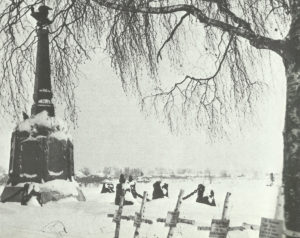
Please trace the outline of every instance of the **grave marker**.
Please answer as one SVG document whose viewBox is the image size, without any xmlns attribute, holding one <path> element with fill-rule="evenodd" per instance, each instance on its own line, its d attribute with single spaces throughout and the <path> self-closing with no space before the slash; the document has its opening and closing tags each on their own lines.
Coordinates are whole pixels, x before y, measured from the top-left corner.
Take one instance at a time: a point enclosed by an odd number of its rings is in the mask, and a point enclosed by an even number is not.
<svg viewBox="0 0 300 238">
<path fill-rule="evenodd" d="M 261 221 L 259 236 L 259 238 L 282 238 L 283 230 L 283 221 L 281 220 L 274 219 L 262 218 Z"/>
<path fill-rule="evenodd" d="M 125 192 L 126 191 L 122 190 L 122 194 L 120 198 L 120 202 L 118 210 L 115 211 L 115 214 L 108 214 L 108 218 L 109 217 L 113 216 L 113 222 L 117 223 L 116 224 L 115 233 L 114 238 L 119 238 L 120 228 L 122 216 L 124 200 Z"/>
<path fill-rule="evenodd" d="M 139 230 L 141 226 L 142 223 L 154 224 L 153 223 L 151 220 L 145 219 L 144 218 L 145 208 L 145 204 L 147 200 L 147 192 L 145 191 L 143 195 L 143 198 L 140 210 L 140 212 L 136 212 L 134 219 L 134 225 L 136 228 L 134 235 L 134 238 L 138 238 L 139 236 Z"/>
<path fill-rule="evenodd" d="M 227 192 L 224 202 L 223 210 L 221 219 L 213 219 L 211 225 L 209 237 L 212 238 L 226 238 L 229 228 L 229 224 L 230 220 L 226 218 L 228 217 L 229 198 L 231 194 L 231 193 Z"/>
<path fill-rule="evenodd" d="M 281 185 L 278 189 L 278 193 L 277 197 L 275 215 L 274 214 L 274 219 L 264 218 L 261 219 L 261 223 L 260 227 L 259 238 L 282 238 L 283 236 L 283 229 L 284 225 L 283 224 L 283 220 L 279 220 L 282 215 L 282 207 L 283 209 L 282 200 L 282 195 L 283 193 Z"/>
<path fill-rule="evenodd" d="M 165 222 L 165 226 L 171 227 L 169 229 L 169 230 L 167 238 L 171 238 L 173 235 L 176 227 L 178 223 L 183 223 L 193 225 L 195 224 L 195 220 L 183 219 L 179 217 L 180 213 L 180 209 L 182 201 L 184 190 L 181 189 L 179 194 L 176 206 L 174 210 L 174 211 L 171 212 L 169 211 L 166 219 L 159 218 L 158 217 L 157 222 Z"/>
<path fill-rule="evenodd" d="M 110 214 L 106 215 L 113 218 L 113 222 L 117 223 L 116 224 L 115 234 L 114 238 L 119 238 L 119 234 L 120 230 L 121 220 L 126 220 L 128 221 L 133 220 L 134 222 L 134 224 L 133 224 L 136 228 L 134 235 L 134 238 L 138 238 L 139 236 L 139 230 L 141 226 L 141 223 L 153 224 L 153 221 L 148 219 L 145 219 L 143 218 L 144 214 L 145 203 L 147 198 L 147 192 L 144 192 L 143 200 L 141 205 L 140 212 L 136 212 L 135 215 L 136 216 L 130 216 L 122 215 L 123 210 L 124 198 L 125 192 L 123 191 L 120 201 L 119 208 L 120 209 L 116 210 L 115 214 Z"/>
<path fill-rule="evenodd" d="M 229 228 L 229 224 L 230 220 L 216 219 L 212 219 L 212 221 L 210 231 L 209 238 L 226 238 Z"/>
</svg>

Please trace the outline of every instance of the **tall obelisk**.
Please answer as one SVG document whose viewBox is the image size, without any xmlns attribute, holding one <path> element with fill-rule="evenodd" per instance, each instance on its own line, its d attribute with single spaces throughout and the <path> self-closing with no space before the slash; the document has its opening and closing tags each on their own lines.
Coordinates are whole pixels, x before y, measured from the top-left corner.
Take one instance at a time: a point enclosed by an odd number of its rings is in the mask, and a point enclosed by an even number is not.
<svg viewBox="0 0 300 238">
<path fill-rule="evenodd" d="M 33 98 L 34 103 L 31 109 L 31 117 L 26 119 L 18 124 L 12 134 L 10 159 L 9 168 L 9 180 L 1 196 L 1 202 L 13 201 L 17 202 L 21 200 L 21 192 L 25 183 L 33 183 L 42 185 L 55 180 L 60 180 L 59 183 L 67 183 L 67 186 L 74 186 L 72 182 L 74 174 L 73 144 L 67 129 L 59 120 L 56 120 L 54 106 L 52 102 L 51 77 L 49 47 L 49 32 L 47 26 L 52 22 L 47 18 L 50 8 L 44 5 L 39 7 L 38 12 L 35 12 L 33 8 L 31 14 L 37 21 L 37 33 L 38 39 L 36 65 L 34 92 Z M 44 196 L 44 202 L 57 199 L 58 191 L 48 191 L 47 189 L 41 193 L 48 194 Z M 78 195 L 77 200 L 85 200 L 82 192 L 77 187 Z"/>
<path fill-rule="evenodd" d="M 35 115 L 43 111 L 47 111 L 49 116 L 55 116 L 54 106 L 51 101 L 53 95 L 51 88 L 51 79 L 50 75 L 51 75 L 50 65 L 49 44 L 49 40 L 48 35 L 49 33 L 47 28 L 39 27 L 37 31 L 38 39 L 37 53 L 36 62 L 36 71 L 35 76 L 34 93 L 33 97 L 34 103 L 31 110 L 31 115 Z"/>
</svg>

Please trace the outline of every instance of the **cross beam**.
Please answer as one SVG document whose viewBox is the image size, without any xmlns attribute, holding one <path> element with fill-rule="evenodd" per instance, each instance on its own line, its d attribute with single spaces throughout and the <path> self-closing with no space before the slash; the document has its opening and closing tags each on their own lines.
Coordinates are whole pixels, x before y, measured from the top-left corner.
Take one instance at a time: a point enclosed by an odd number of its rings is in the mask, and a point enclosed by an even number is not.
<svg viewBox="0 0 300 238">
<path fill-rule="evenodd" d="M 140 211 L 135 213 L 135 216 L 130 216 L 132 215 L 126 216 L 127 215 L 122 215 L 124 199 L 125 192 L 123 192 L 118 210 L 116 210 L 115 214 L 110 214 L 106 215 L 113 218 L 113 222 L 117 223 L 116 224 L 115 237 L 113 238 L 118 238 L 119 236 L 119 232 L 120 228 L 121 220 L 125 220 L 130 221 L 130 220 L 134 221 L 134 226 L 136 227 L 134 235 L 134 238 L 138 238 L 139 236 L 139 231 L 142 223 L 151 224 L 153 224 L 153 221 L 149 219 L 145 219 L 144 216 L 145 208 L 145 204 L 147 200 L 147 192 L 144 192 L 142 203 L 140 209 Z"/>
<path fill-rule="evenodd" d="M 159 218 L 158 217 L 157 222 L 164 222 L 166 227 L 167 225 L 169 228 L 169 230 L 167 238 L 171 238 L 173 236 L 175 229 L 176 225 L 179 223 L 181 223 L 193 225 L 195 224 L 195 222 L 194 220 L 184 219 L 179 217 L 180 213 L 180 209 L 182 201 L 184 190 L 181 189 L 179 193 L 176 206 L 173 212 L 168 212 L 166 220 L 165 218 Z"/>
</svg>

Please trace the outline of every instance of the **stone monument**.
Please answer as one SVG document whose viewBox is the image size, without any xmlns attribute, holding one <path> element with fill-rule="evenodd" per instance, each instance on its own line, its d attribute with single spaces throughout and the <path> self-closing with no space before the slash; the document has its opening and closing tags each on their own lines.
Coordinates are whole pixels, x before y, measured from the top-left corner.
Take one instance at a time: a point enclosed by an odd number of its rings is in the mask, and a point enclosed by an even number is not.
<svg viewBox="0 0 300 238">
<path fill-rule="evenodd" d="M 37 34 L 38 38 L 34 90 L 34 103 L 31 109 L 31 116 L 18 124 L 12 134 L 9 170 L 9 179 L 1 197 L 1 202 L 16 201 L 20 201 L 20 191 L 24 186 L 25 183 L 35 184 L 35 186 L 39 186 L 45 202 L 52 200 L 57 200 L 65 196 L 56 190 L 55 186 L 62 187 L 62 185 L 73 188 L 72 196 L 76 197 L 79 200 L 84 200 L 84 196 L 73 180 L 74 172 L 73 149 L 73 143 L 66 127 L 63 122 L 56 118 L 54 106 L 51 100 L 53 95 L 51 87 L 49 47 L 49 32 L 47 26 L 52 23 L 48 18 L 48 11 L 52 9 L 42 4 L 36 13 L 32 7 L 31 14 L 37 21 Z"/>
</svg>

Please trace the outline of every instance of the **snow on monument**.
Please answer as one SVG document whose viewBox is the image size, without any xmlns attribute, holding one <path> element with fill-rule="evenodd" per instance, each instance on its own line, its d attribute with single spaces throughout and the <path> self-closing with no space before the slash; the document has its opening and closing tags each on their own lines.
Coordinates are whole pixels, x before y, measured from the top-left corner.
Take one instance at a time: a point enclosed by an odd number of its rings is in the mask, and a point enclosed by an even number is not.
<svg viewBox="0 0 300 238">
<path fill-rule="evenodd" d="M 54 106 L 51 101 L 53 96 L 51 86 L 48 28 L 46 27 L 52 22 L 47 18 L 49 7 L 42 5 L 37 13 L 32 9 L 32 15 L 37 21 L 37 33 L 38 39 L 34 93 L 33 97 L 34 101 L 31 111 L 31 117 L 24 117 L 24 121 L 18 124 L 12 134 L 9 170 L 9 180 L 1 196 L 1 201 L 20 201 L 21 197 L 19 190 L 23 189 L 24 183 L 35 183 L 35 187 L 39 187 L 44 202 L 72 196 L 80 200 L 84 200 L 84 196 L 73 179 L 74 173 L 73 148 L 73 144 L 67 128 L 62 121 L 55 117 L 55 113 Z"/>
</svg>

